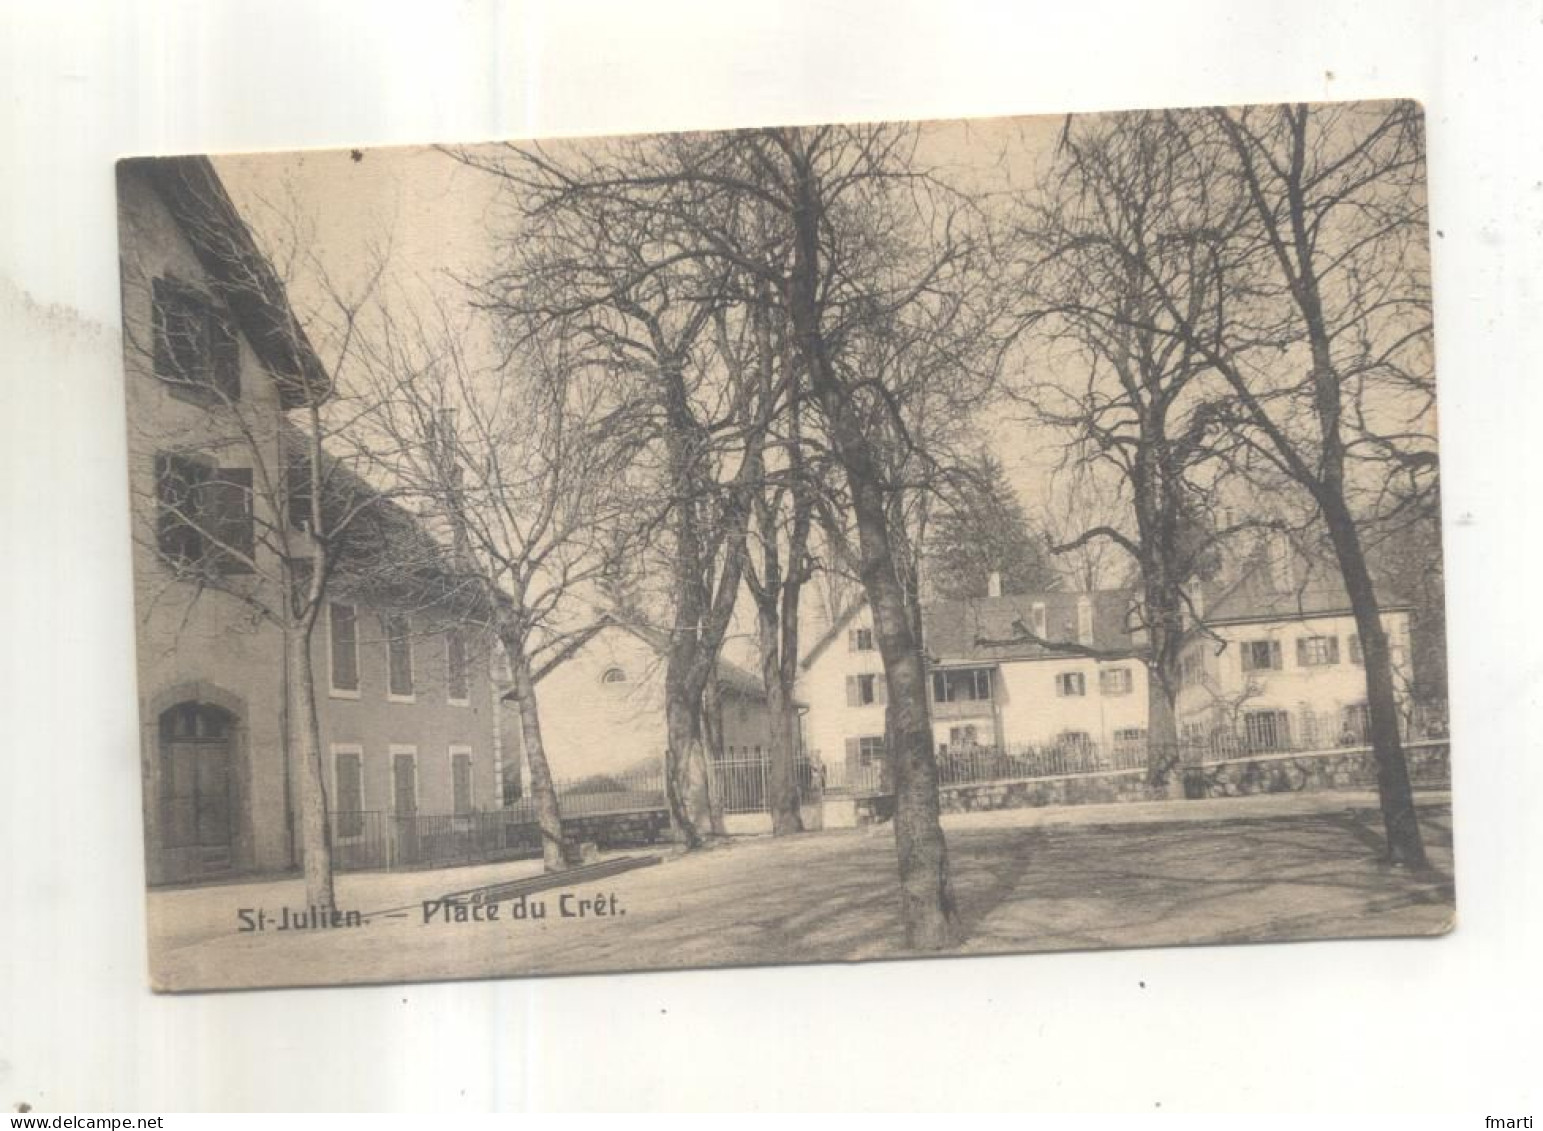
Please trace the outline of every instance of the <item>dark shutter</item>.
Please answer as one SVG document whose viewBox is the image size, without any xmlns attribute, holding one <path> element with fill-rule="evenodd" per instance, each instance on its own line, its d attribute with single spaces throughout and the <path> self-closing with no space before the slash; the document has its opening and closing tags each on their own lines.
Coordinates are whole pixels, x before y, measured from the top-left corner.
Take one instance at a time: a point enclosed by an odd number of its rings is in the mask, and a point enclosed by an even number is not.
<svg viewBox="0 0 1543 1131">
<path fill-rule="evenodd" d="M 205 516 L 205 528 L 212 541 L 215 560 L 222 573 L 249 573 L 255 546 L 252 498 L 253 473 L 251 468 L 222 468 L 214 472 L 203 485 L 203 504 L 201 509 Z"/>
<path fill-rule="evenodd" d="M 850 737 L 845 740 L 845 751 L 848 770 L 855 770 L 861 763 L 861 749 L 860 738 Z"/>
<path fill-rule="evenodd" d="M 458 629 L 452 629 L 446 634 L 448 689 L 448 698 L 455 700 L 467 700 L 470 698 L 465 638 L 463 632 Z"/>
<path fill-rule="evenodd" d="M 1327 638 L 1327 655 L 1328 663 L 1333 664 L 1339 664 L 1339 640 L 1337 636 L 1332 636 Z"/>
<path fill-rule="evenodd" d="M 388 643 L 388 691 L 392 696 L 409 697 L 414 694 L 411 654 L 410 626 L 405 614 L 388 614 L 383 618 Z"/>
<path fill-rule="evenodd" d="M 233 402 L 240 399 L 239 345 L 237 335 L 232 322 L 210 310 L 209 332 L 211 341 L 211 384 L 223 400 Z"/>
<path fill-rule="evenodd" d="M 873 676 L 873 702 L 879 705 L 886 705 L 888 701 L 887 692 L 887 680 L 882 676 Z"/>
<path fill-rule="evenodd" d="M 331 683 L 333 688 L 340 691 L 355 691 L 359 690 L 356 619 L 354 606 L 346 604 L 334 603 L 330 605 Z"/>
<path fill-rule="evenodd" d="M 200 528 L 202 520 L 203 485 L 209 474 L 209 468 L 195 461 L 170 453 L 157 453 L 155 464 L 156 486 L 158 504 L 157 527 L 157 543 L 162 556 L 179 565 L 195 563 L 203 559 L 204 543 Z"/>
<path fill-rule="evenodd" d="M 1270 655 L 1270 668 L 1273 670 L 1283 670 L 1283 664 L 1281 643 L 1277 640 L 1273 640 L 1269 642 Z"/>
<path fill-rule="evenodd" d="M 455 815 L 464 815 L 472 812 L 471 780 L 471 758 L 465 754 L 455 754 L 452 760 L 453 786 L 453 802 Z"/>
<path fill-rule="evenodd" d="M 858 686 L 858 677 L 849 675 L 846 679 L 847 706 L 852 707 L 860 705 Z"/>
</svg>

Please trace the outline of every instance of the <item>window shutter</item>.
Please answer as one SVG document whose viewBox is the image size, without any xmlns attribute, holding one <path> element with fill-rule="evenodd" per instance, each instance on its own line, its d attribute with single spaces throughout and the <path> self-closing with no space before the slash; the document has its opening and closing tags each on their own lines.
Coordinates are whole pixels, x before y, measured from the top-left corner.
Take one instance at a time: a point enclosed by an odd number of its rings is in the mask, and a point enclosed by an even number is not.
<svg viewBox="0 0 1543 1131">
<path fill-rule="evenodd" d="M 240 399 L 239 341 L 230 320 L 211 311 L 211 339 L 212 384 L 222 398 L 229 402 L 234 402 Z"/>
<path fill-rule="evenodd" d="M 253 473 L 251 468 L 221 468 L 203 484 L 204 506 L 200 508 L 207 516 L 208 530 L 216 543 L 215 551 L 219 569 L 225 573 L 249 573 L 253 569 L 243 558 L 251 559 L 254 549 L 252 498 Z"/>
<path fill-rule="evenodd" d="M 1299 638 L 1296 643 L 1296 662 L 1298 667 L 1305 667 L 1309 664 L 1308 641 L 1306 638 Z"/>
<path fill-rule="evenodd" d="M 861 754 L 860 749 L 860 740 L 855 737 L 847 737 L 845 741 L 845 754 L 848 768 L 856 768 L 860 763 Z"/>
<path fill-rule="evenodd" d="M 176 379 L 175 363 L 170 346 L 170 312 L 168 308 L 170 301 L 170 292 L 167 280 L 156 278 L 152 284 L 152 316 L 153 368 L 156 376 L 165 379 Z"/>
<path fill-rule="evenodd" d="M 197 462 L 171 453 L 157 453 L 155 461 L 156 488 L 158 504 L 157 527 L 157 543 L 162 555 L 180 564 L 197 562 L 203 558 L 204 541 L 199 525 L 203 518 L 204 493 L 203 486 L 209 475 L 208 468 Z"/>
<path fill-rule="evenodd" d="M 854 707 L 859 705 L 858 690 L 858 681 L 856 676 L 850 675 L 846 677 L 846 699 L 848 707 Z"/>
<path fill-rule="evenodd" d="M 338 690 L 359 691 L 356 623 L 354 606 L 333 602 L 330 606 L 332 658 L 332 686 Z"/>
<path fill-rule="evenodd" d="M 1274 670 L 1283 670 L 1283 665 L 1281 643 L 1277 640 L 1273 640 L 1269 642 L 1270 654 L 1270 667 Z"/>
<path fill-rule="evenodd" d="M 1339 664 L 1339 639 L 1336 635 L 1328 638 L 1328 662 L 1331 664 Z"/>
<path fill-rule="evenodd" d="M 873 703 L 880 705 L 886 705 L 888 701 L 887 694 L 887 680 L 881 676 L 875 676 L 873 681 L 874 691 Z"/>
<path fill-rule="evenodd" d="M 849 629 L 847 634 L 848 640 L 848 652 L 854 652 L 857 650 L 857 633 L 855 629 Z"/>
</svg>

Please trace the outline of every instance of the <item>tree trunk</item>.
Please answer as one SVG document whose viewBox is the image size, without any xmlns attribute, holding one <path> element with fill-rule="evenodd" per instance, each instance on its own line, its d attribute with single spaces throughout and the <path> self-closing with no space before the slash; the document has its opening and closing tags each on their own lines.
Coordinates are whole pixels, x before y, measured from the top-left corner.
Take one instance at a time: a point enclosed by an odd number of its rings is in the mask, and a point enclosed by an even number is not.
<svg viewBox="0 0 1543 1131">
<path fill-rule="evenodd" d="M 675 674 L 672 663 L 666 679 L 666 716 L 668 749 L 666 772 L 666 794 L 672 820 L 680 839 L 687 849 L 694 850 L 703 846 L 712 827 L 712 810 L 709 792 L 704 738 L 702 733 L 701 688 L 691 686 Z"/>
<path fill-rule="evenodd" d="M 782 648 L 783 631 L 777 611 L 777 599 L 774 592 L 757 602 L 761 669 L 770 725 L 770 746 L 767 779 L 767 807 L 771 817 L 774 837 L 803 832 L 797 776 L 798 734 L 796 713 L 789 690 L 785 684 Z"/>
<path fill-rule="evenodd" d="M 1148 687 L 1147 782 L 1153 792 L 1166 796 L 1168 786 L 1174 774 L 1181 771 L 1181 755 L 1178 736 L 1174 694 L 1169 688 L 1164 677 L 1154 670 L 1148 670 Z"/>
<path fill-rule="evenodd" d="M 828 421 L 833 445 L 846 475 L 859 535 L 860 573 L 873 618 L 889 696 L 887 712 L 888 749 L 895 776 L 895 828 L 905 945 L 915 949 L 943 949 L 958 941 L 959 922 L 949 872 L 946 843 L 939 820 L 938 774 L 933 754 L 926 671 L 899 576 L 888 525 L 883 484 L 872 443 L 827 350 L 819 308 L 821 197 L 806 155 L 795 157 L 794 263 L 789 290 L 791 323 L 817 398 Z"/>
<path fill-rule="evenodd" d="M 1180 757 L 1176 712 L 1179 664 L 1185 641 L 1180 598 L 1176 589 L 1162 580 L 1167 571 L 1162 562 L 1144 561 L 1140 565 L 1147 577 L 1144 615 L 1147 621 L 1151 659 L 1148 668 L 1147 784 L 1154 792 L 1165 791 L 1171 776 L 1179 769 Z"/>
<path fill-rule="evenodd" d="M 291 628 L 288 633 L 292 746 L 299 765 L 299 799 L 302 865 L 307 905 L 328 914 L 336 908 L 331 846 L 331 835 L 311 648 L 312 632 L 308 624 Z"/>
<path fill-rule="evenodd" d="M 727 836 L 722 798 L 716 769 L 725 759 L 725 749 L 723 719 L 723 708 L 720 685 L 716 678 L 709 678 L 704 689 L 702 705 L 703 733 L 705 741 L 708 767 L 707 788 L 710 827 L 714 836 Z"/>
<path fill-rule="evenodd" d="M 1389 643 L 1356 525 L 1343 501 L 1324 499 L 1320 501 L 1355 616 L 1363 656 L 1371 737 L 1378 773 L 1378 792 L 1391 861 L 1413 869 L 1425 869 L 1428 863 L 1417 819 L 1407 764 L 1402 746 Z"/>
<path fill-rule="evenodd" d="M 510 659 L 520 720 L 522 748 L 529 774 L 531 796 L 534 804 L 541 841 L 544 870 L 550 874 L 580 863 L 577 846 L 564 836 L 560 806 L 544 745 L 534 680 L 523 641 L 507 634 L 502 642 Z"/>
</svg>

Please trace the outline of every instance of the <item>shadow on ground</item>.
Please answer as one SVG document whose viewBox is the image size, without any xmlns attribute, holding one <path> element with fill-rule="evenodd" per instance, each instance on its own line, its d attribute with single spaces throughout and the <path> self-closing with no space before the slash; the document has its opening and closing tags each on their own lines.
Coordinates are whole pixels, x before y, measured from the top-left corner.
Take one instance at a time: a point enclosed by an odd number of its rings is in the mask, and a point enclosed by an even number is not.
<svg viewBox="0 0 1543 1131">
<path fill-rule="evenodd" d="M 571 900 L 615 894 L 621 915 L 603 918 L 561 916 L 561 890 L 544 893 L 545 918 L 449 926 L 423 925 L 420 916 L 374 920 L 362 930 L 235 934 L 233 908 L 259 897 L 240 887 L 152 895 L 154 981 L 168 989 L 392 981 L 772 963 L 863 960 L 903 955 L 896 891 L 893 835 L 885 828 L 741 841 L 573 890 Z M 1422 805 L 1421 818 L 1435 867 L 1420 877 L 1379 862 L 1381 823 L 1375 810 L 1325 807 L 1320 812 L 1116 825 L 1009 825 L 950 829 L 948 843 L 964 939 L 954 953 L 988 953 L 1336 937 L 1426 935 L 1449 929 L 1453 905 L 1449 808 L 1444 802 Z M 446 872 L 439 876 L 344 878 L 339 900 L 360 899 L 366 913 L 411 903 L 434 891 L 466 886 Z M 259 898 L 304 904 L 297 885 L 267 885 Z"/>
</svg>

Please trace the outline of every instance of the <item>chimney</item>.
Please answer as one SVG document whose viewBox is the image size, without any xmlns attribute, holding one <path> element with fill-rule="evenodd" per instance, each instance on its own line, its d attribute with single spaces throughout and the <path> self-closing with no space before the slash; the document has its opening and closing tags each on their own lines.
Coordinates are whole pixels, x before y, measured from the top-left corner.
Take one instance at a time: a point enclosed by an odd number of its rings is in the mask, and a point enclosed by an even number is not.
<svg viewBox="0 0 1543 1131">
<path fill-rule="evenodd" d="M 1091 595 L 1084 594 L 1077 597 L 1077 630 L 1078 642 L 1085 646 L 1091 646 L 1093 642 L 1093 616 Z"/>
<path fill-rule="evenodd" d="M 987 584 L 988 590 L 987 596 L 993 598 L 997 598 L 1002 596 L 1002 584 L 1001 573 L 996 570 L 989 571 Z"/>
</svg>

